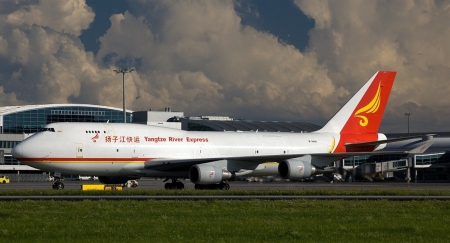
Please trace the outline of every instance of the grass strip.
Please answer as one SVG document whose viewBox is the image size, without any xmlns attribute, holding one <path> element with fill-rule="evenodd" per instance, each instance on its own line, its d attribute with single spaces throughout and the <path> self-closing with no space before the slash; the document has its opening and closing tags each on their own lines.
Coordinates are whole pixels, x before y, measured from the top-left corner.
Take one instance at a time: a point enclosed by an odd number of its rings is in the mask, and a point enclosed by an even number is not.
<svg viewBox="0 0 450 243">
<path fill-rule="evenodd" d="M 383 200 L 373 201 L 358 201 L 336 200 L 331 201 L 301 200 L 284 200 L 280 201 L 258 200 L 228 201 L 203 200 L 199 201 L 157 201 L 153 200 L 139 201 L 94 201 L 87 200 L 79 202 L 61 201 L 32 201 L 0 202 L 0 242 L 47 242 L 51 241 L 74 242 L 287 242 L 376 242 L 380 241 L 395 242 L 448 242 L 450 228 L 450 203 L 430 200 L 405 202 Z"/>
<path fill-rule="evenodd" d="M 175 195 L 381 195 L 404 196 L 450 196 L 450 190 L 422 190 L 400 189 L 366 189 L 362 190 L 350 189 L 344 189 L 340 190 L 334 189 L 319 189 L 297 190 L 231 190 L 227 191 L 221 190 L 155 190 L 133 189 L 125 189 L 121 191 L 92 191 L 70 190 L 55 190 L 51 189 L 39 190 L 38 189 L 28 190 L 18 189 L 20 190 L 0 190 L 0 196 L 37 196 L 41 195 L 48 196 L 73 196 L 96 195 L 151 195 L 149 196 L 156 195 L 166 196 Z"/>
</svg>

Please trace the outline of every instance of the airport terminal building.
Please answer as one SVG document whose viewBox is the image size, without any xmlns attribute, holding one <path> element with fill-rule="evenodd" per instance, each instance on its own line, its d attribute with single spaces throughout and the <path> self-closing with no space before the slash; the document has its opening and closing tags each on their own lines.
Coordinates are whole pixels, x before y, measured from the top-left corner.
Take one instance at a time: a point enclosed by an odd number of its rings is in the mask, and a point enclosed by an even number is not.
<svg viewBox="0 0 450 243">
<path fill-rule="evenodd" d="M 39 171 L 31 167 L 21 164 L 11 156 L 11 149 L 17 144 L 49 123 L 60 122 L 98 122 L 123 123 L 123 110 L 119 108 L 85 104 L 49 104 L 47 105 L 33 105 L 0 107 L 0 174 L 20 175 L 21 180 L 35 180 L 37 176 L 41 178 L 48 172 Z M 361 156 L 349 158 L 334 163 L 337 172 L 341 174 L 345 180 L 366 180 L 389 179 L 410 180 L 416 182 L 450 182 L 450 151 L 450 133 L 438 133 L 439 136 L 434 138 L 434 144 L 423 154 L 405 156 L 395 154 L 372 156 Z M 173 111 L 168 107 L 161 111 L 126 111 L 126 122 L 167 127 L 192 131 L 238 131 L 307 133 L 319 130 L 321 126 L 303 122 L 296 122 L 252 121 L 221 116 L 204 116 L 186 117 L 183 112 Z M 389 138 L 402 137 L 414 134 L 385 134 Z M 387 145 L 392 149 L 405 145 L 401 143 Z"/>
<path fill-rule="evenodd" d="M 80 104 L 50 104 L 46 105 L 33 105 L 0 107 L 0 174 L 17 174 L 22 173 L 22 177 L 27 177 L 23 174 L 36 175 L 36 169 L 21 164 L 11 156 L 11 150 L 14 146 L 27 137 L 36 132 L 49 123 L 60 122 L 100 122 L 123 123 L 123 110 L 117 108 L 104 106 Z M 127 123 L 131 121 L 132 111 L 126 111 L 126 115 Z"/>
</svg>

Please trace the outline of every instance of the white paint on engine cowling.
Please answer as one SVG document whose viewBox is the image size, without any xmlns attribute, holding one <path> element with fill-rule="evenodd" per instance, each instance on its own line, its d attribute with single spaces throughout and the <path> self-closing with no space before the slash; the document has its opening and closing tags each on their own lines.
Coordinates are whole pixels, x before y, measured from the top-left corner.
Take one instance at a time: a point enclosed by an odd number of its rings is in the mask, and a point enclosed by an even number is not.
<svg viewBox="0 0 450 243">
<path fill-rule="evenodd" d="M 278 170 L 279 175 L 283 178 L 286 179 L 304 179 L 308 178 L 312 175 L 315 174 L 316 170 L 314 166 L 304 158 L 305 156 L 304 157 L 296 158 L 285 160 L 279 163 Z"/>
<path fill-rule="evenodd" d="M 200 165 L 195 165 L 190 168 L 189 173 L 189 177 L 191 182 L 197 184 L 214 184 L 222 182 L 224 180 L 230 179 L 233 175 L 231 173 L 227 171 L 223 171 L 220 167 L 214 165 L 202 164 L 198 164 Z"/>
</svg>

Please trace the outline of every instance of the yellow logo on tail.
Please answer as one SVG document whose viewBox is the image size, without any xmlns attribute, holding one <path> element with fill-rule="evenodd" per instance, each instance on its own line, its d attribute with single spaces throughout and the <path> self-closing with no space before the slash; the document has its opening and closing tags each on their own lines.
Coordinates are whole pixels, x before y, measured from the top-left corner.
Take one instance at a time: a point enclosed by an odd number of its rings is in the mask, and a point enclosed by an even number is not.
<svg viewBox="0 0 450 243">
<path fill-rule="evenodd" d="M 361 118 L 359 124 L 364 127 L 368 125 L 369 121 L 367 117 L 363 115 L 358 115 L 361 113 L 374 113 L 378 110 L 380 103 L 381 97 L 380 92 L 381 94 L 381 83 L 379 83 L 378 89 L 374 97 L 370 103 L 358 110 L 355 114 L 356 117 Z"/>
<path fill-rule="evenodd" d="M 332 153 L 333 150 L 335 146 L 335 140 L 334 135 L 332 141 L 330 148 L 328 152 L 331 153 Z"/>
</svg>

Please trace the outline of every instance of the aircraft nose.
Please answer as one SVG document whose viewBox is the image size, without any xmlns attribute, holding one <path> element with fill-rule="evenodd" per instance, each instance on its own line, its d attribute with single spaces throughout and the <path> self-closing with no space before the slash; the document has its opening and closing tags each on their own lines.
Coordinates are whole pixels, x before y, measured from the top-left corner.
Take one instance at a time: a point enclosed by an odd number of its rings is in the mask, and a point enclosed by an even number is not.
<svg viewBox="0 0 450 243">
<path fill-rule="evenodd" d="M 11 152 L 14 158 L 22 158 L 23 156 L 23 147 L 20 143 L 18 144 L 12 148 Z"/>
</svg>

